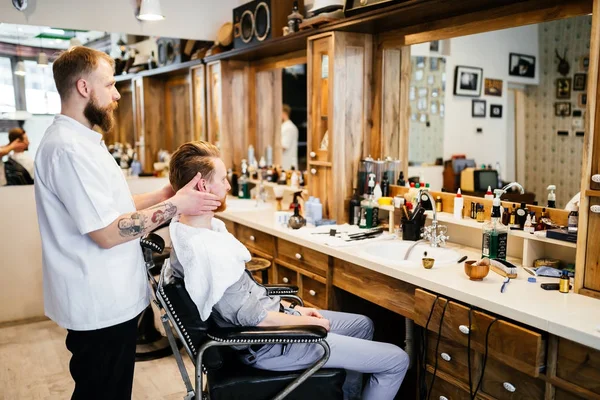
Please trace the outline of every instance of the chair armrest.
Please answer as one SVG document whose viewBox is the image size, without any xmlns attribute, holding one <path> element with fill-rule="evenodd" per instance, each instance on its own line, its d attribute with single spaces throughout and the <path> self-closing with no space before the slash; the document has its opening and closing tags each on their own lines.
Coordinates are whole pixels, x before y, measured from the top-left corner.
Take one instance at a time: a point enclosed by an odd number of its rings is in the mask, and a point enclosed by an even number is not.
<svg viewBox="0 0 600 400">
<path fill-rule="evenodd" d="M 268 296 L 294 295 L 298 293 L 299 290 L 297 286 L 293 285 L 280 284 L 274 285 L 267 284 L 263 286 L 266 290 Z"/>
<path fill-rule="evenodd" d="M 209 331 L 208 336 L 212 339 L 219 342 L 235 342 L 240 344 L 251 343 L 287 343 L 310 342 L 317 342 L 327 338 L 327 332 L 325 328 L 315 325 L 291 325 L 289 326 L 265 327 L 245 327 L 223 328 L 216 328 Z"/>
</svg>

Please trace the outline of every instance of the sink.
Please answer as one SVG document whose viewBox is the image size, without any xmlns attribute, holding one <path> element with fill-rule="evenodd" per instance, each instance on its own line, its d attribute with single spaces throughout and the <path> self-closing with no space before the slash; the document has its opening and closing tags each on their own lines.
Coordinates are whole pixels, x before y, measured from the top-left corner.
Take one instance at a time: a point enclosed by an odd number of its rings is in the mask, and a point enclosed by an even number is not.
<svg viewBox="0 0 600 400">
<path fill-rule="evenodd" d="M 437 268 L 455 265 L 460 258 L 460 254 L 454 250 L 446 248 L 436 247 L 431 247 L 429 243 L 423 242 L 416 245 L 411 252 L 408 260 L 404 260 L 404 256 L 408 248 L 415 242 L 409 241 L 392 240 L 390 241 L 382 241 L 370 244 L 359 251 L 368 257 L 379 259 L 383 262 L 407 268 L 422 268 L 421 260 L 424 256 L 424 252 L 427 252 L 427 257 L 435 259 L 434 269 Z"/>
<path fill-rule="evenodd" d="M 227 211 L 238 212 L 258 211 L 262 211 L 271 209 L 272 205 L 270 203 L 258 202 L 254 199 L 241 199 L 233 197 L 227 197 Z"/>
</svg>

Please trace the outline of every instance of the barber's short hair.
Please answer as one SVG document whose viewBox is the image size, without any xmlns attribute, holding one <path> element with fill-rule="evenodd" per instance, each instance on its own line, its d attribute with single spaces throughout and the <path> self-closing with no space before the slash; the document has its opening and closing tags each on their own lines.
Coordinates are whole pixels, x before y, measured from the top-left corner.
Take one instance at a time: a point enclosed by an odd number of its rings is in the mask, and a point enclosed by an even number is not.
<svg viewBox="0 0 600 400">
<path fill-rule="evenodd" d="M 21 139 L 26 132 L 21 128 L 14 128 L 10 130 L 9 131 L 9 143 L 11 143 L 15 141 L 16 140 Z"/>
<path fill-rule="evenodd" d="M 57 90 L 62 100 L 67 99 L 76 86 L 76 82 L 84 76 L 89 74 L 97 67 L 99 60 L 105 60 L 114 68 L 114 60 L 105 53 L 94 49 L 82 46 L 76 46 L 61 53 L 53 64 L 53 74 Z"/>
<path fill-rule="evenodd" d="M 195 141 L 182 144 L 171 157 L 170 164 L 169 180 L 174 191 L 178 191 L 193 179 L 199 171 L 202 175 L 202 178 L 210 181 L 214 173 L 214 163 L 213 158 L 220 158 L 220 151 L 216 146 L 208 142 L 202 141 Z"/>
<path fill-rule="evenodd" d="M 288 116 L 289 117 L 291 116 L 291 112 L 292 110 L 290 106 L 286 104 L 283 104 L 282 109 L 282 111 L 286 113 Z"/>
</svg>

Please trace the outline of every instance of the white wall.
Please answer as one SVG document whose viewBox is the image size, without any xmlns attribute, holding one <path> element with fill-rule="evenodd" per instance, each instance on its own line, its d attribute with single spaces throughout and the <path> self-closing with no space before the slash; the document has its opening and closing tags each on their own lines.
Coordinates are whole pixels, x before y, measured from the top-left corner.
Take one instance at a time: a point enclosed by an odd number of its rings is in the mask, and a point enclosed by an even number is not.
<svg viewBox="0 0 600 400">
<path fill-rule="evenodd" d="M 466 154 L 467 158 L 474 158 L 477 163 L 495 166 L 495 162 L 500 162 L 502 178 L 508 161 L 508 143 L 507 136 L 509 119 L 507 117 L 508 82 L 539 85 L 538 25 L 530 25 L 521 27 L 451 39 L 451 54 L 447 59 L 447 83 L 445 99 L 446 113 L 444 128 L 444 159 L 448 159 L 454 154 Z M 478 67 L 483 69 L 483 78 L 501 79 L 503 83 L 503 97 L 485 96 L 483 86 L 480 99 L 487 101 L 485 118 L 472 118 L 472 98 L 453 95 L 454 75 L 456 65 Z M 510 52 L 536 56 L 536 71 L 534 79 L 508 76 Z M 503 106 L 503 118 L 490 118 L 490 104 L 499 104 Z M 482 128 L 484 133 L 476 133 L 477 128 Z"/>
<path fill-rule="evenodd" d="M 178 37 L 205 40 L 214 40 L 219 27 L 225 22 L 232 20 L 232 9 L 248 0 L 161 0 L 161 7 L 166 20 L 154 22 L 142 22 L 137 20 L 134 15 L 134 8 L 135 0 L 104 0 L 100 1 L 84 0 L 29 0 L 28 9 L 24 12 L 17 11 L 12 5 L 11 1 L 5 0 L 0 3 L 0 22 L 76 29 L 93 30 L 140 35 Z"/>
</svg>

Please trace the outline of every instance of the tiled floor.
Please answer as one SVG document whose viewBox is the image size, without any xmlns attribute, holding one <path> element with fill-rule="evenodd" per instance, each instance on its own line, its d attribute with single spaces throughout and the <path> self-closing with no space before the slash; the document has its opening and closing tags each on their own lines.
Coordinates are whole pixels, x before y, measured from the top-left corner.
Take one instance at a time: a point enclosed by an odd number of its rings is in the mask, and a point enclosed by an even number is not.
<svg viewBox="0 0 600 400">
<path fill-rule="evenodd" d="M 65 346 L 66 331 L 51 321 L 45 321 L 22 325 L 0 328 L 0 400 L 40 399 L 69 399 L 74 386 L 68 368 L 70 353 Z M 133 400 L 149 399 L 182 399 L 185 394 L 184 385 L 173 357 L 169 357 L 158 360 L 136 363 L 133 392 Z M 187 356 L 183 356 L 190 374 L 193 378 L 193 367 Z"/>
</svg>

